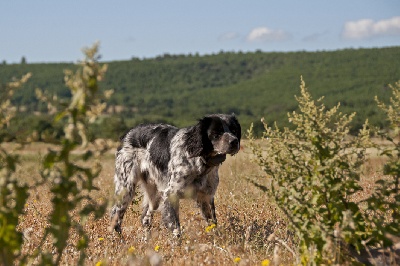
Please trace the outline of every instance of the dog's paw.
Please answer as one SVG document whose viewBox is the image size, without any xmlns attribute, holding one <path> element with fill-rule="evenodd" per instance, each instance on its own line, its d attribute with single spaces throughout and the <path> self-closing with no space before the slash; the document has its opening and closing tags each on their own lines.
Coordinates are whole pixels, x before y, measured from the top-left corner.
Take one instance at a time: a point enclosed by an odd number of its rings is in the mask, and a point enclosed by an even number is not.
<svg viewBox="0 0 400 266">
<path fill-rule="evenodd" d="M 114 229 L 120 236 L 122 234 L 122 230 L 121 225 L 117 223 L 117 224 L 114 225 Z"/>
<path fill-rule="evenodd" d="M 151 236 L 151 232 L 150 227 L 144 227 L 143 230 L 143 234 L 141 240 L 145 243 L 146 243 L 150 240 Z"/>
<path fill-rule="evenodd" d="M 143 217 L 142 222 L 143 227 L 148 228 L 152 227 L 151 226 L 151 217 L 150 217 L 146 215 L 147 216 Z"/>
<path fill-rule="evenodd" d="M 172 233 L 175 238 L 180 238 L 181 236 L 181 230 L 178 228 L 174 228 L 176 229 L 173 229 Z"/>
</svg>

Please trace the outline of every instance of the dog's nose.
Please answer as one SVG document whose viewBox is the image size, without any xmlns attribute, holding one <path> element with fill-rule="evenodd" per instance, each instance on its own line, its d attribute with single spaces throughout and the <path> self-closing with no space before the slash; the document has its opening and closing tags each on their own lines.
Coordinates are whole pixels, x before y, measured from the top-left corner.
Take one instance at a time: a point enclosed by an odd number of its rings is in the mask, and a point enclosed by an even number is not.
<svg viewBox="0 0 400 266">
<path fill-rule="evenodd" d="M 239 142 L 237 138 L 233 138 L 235 139 L 231 139 L 229 143 L 230 143 L 230 146 L 238 146 Z"/>
</svg>

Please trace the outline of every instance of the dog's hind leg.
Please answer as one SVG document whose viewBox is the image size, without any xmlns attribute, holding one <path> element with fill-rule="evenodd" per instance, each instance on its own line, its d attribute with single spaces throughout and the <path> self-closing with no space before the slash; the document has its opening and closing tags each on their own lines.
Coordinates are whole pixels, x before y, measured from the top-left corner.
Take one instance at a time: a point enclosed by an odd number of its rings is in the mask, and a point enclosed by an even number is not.
<svg viewBox="0 0 400 266">
<path fill-rule="evenodd" d="M 119 198 L 116 204 L 112 207 L 111 214 L 111 222 L 113 227 L 115 231 L 121 234 L 122 232 L 121 226 L 124 215 L 129 205 L 132 201 L 135 195 L 135 185 L 132 185 L 127 188 L 123 188 L 122 191 L 116 192 L 116 195 L 120 197 Z"/>
<path fill-rule="evenodd" d="M 117 152 L 116 157 L 116 167 L 114 179 L 115 185 L 115 194 L 117 197 L 116 204 L 112 207 L 110 216 L 111 220 L 111 224 L 115 231 L 121 234 L 122 231 L 121 228 L 122 221 L 127 208 L 132 201 L 135 195 L 135 190 L 138 179 L 137 174 L 138 170 L 134 163 L 134 153 L 122 149 Z"/>
<path fill-rule="evenodd" d="M 155 186 L 151 188 L 144 189 L 143 210 L 142 214 L 141 219 L 145 234 L 144 239 L 146 242 L 150 238 L 151 232 L 150 233 L 151 229 L 153 214 L 158 208 L 160 201 L 160 197 L 157 190 Z"/>
<path fill-rule="evenodd" d="M 146 183 L 142 186 L 144 191 L 143 208 L 143 212 L 141 217 L 142 225 L 146 228 L 150 229 L 152 221 L 153 214 L 158 208 L 160 201 L 161 197 L 155 184 L 150 184 Z"/>
</svg>

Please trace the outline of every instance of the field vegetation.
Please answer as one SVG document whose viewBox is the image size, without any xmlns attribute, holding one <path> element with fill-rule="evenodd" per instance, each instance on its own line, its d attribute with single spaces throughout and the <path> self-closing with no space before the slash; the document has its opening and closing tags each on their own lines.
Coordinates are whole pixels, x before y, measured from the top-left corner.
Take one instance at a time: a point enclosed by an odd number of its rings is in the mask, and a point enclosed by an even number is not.
<svg viewBox="0 0 400 266">
<path fill-rule="evenodd" d="M 161 65 L 149 78 L 140 69 L 130 74 L 154 84 L 148 88 L 148 93 L 139 89 L 123 105 L 133 109 L 116 112 L 118 95 L 109 90 L 105 74 L 112 66 L 99 63 L 98 47 L 96 43 L 93 47 L 84 49 L 85 59 L 64 72 L 64 80 L 67 90 L 55 96 L 46 86 L 36 90 L 33 105 L 23 104 L 21 99 L 11 101 L 35 76 L 35 72 L 1 86 L 6 96 L 1 98 L 0 179 L 0 263 L 6 265 L 20 264 L 49 265 L 296 265 L 336 264 L 349 265 L 358 263 L 396 265 L 399 261 L 400 168 L 399 164 L 400 144 L 399 139 L 400 83 L 388 87 L 382 95 L 371 89 L 372 99 L 366 101 L 367 93 L 354 90 L 360 98 L 345 96 L 355 103 L 361 98 L 375 110 L 369 117 L 382 117 L 380 123 L 353 123 L 359 115 L 339 113 L 339 109 L 346 113 L 348 105 L 333 103 L 328 87 L 347 88 L 343 79 L 333 76 L 331 81 L 319 87 L 312 82 L 317 97 L 327 93 L 326 100 L 313 98 L 302 80 L 300 90 L 280 91 L 294 100 L 286 119 L 279 120 L 286 107 L 277 107 L 274 120 L 288 127 L 269 127 L 271 117 L 264 117 L 257 132 L 263 135 L 263 140 L 253 138 L 254 126 L 249 131 L 249 140 L 243 140 L 240 153 L 230 158 L 220 168 L 220 184 L 215 200 L 219 224 L 207 227 L 193 201 L 183 199 L 181 211 L 183 237 L 177 241 L 161 224 L 159 213 L 155 218 L 151 237 L 147 242 L 140 223 L 140 192 L 127 212 L 122 236 L 112 231 L 107 211 L 113 202 L 114 151 L 118 145 L 112 132 L 125 130 L 127 121 L 121 118 L 130 114 L 130 123 L 173 119 L 181 112 L 187 113 L 176 124 L 185 125 L 195 113 L 206 110 L 227 111 L 229 101 L 240 110 L 234 110 L 245 122 L 241 124 L 246 131 L 247 118 L 261 116 L 269 106 L 264 100 L 281 95 L 261 90 L 263 81 L 275 79 L 270 73 L 280 68 L 298 74 L 292 67 L 302 68 L 298 62 L 310 60 L 319 53 L 269 54 L 260 53 L 240 54 L 223 53 L 207 57 L 166 55 L 153 59 L 119 63 L 152 65 L 141 69 L 152 71 Z M 374 63 L 399 52 L 398 48 L 338 51 L 349 58 L 366 59 L 371 55 Z M 196 85 L 188 91 L 186 78 L 182 86 L 169 77 L 186 73 L 180 63 L 190 59 L 190 65 L 206 71 L 192 82 Z M 158 109 L 158 103 L 151 106 L 155 113 L 142 114 L 135 100 L 151 100 L 151 94 L 174 99 L 169 109 Z M 26 121 L 17 112 L 22 109 L 48 114 L 32 120 L 44 130 L 12 131 L 13 123 L 27 125 Z M 360 82 L 355 88 L 392 81 L 387 75 L 398 75 L 383 62 L 379 69 L 386 69 L 385 75 L 374 78 L 355 74 Z M 210 95 L 211 90 L 216 96 L 209 107 L 198 105 L 201 101 L 193 101 L 183 109 L 174 100 L 184 102 L 184 95 Z M 264 109 L 244 110 L 243 93 L 234 90 L 248 84 L 246 95 L 255 95 Z M 342 57 L 338 62 L 341 68 L 330 70 L 343 73 L 370 68 L 363 65 L 350 69 Z M 120 125 L 107 132 L 113 136 L 114 141 L 98 138 L 104 125 Z M 329 62 L 337 62 L 331 56 L 337 52 L 320 52 L 319 61 L 324 54 Z M 243 60 L 236 66 L 235 59 L 253 55 L 254 62 Z M 262 68 L 266 62 L 278 62 L 275 68 Z M 241 99 L 243 105 L 231 98 L 221 98 L 231 94 Z M 303 69 L 317 80 L 325 74 L 312 75 L 313 70 Z M 30 66 L 25 64 L 11 65 L 9 69 Z M 169 84 L 164 92 L 157 90 L 162 84 Z M 250 98 L 248 108 L 257 108 Z M 48 140 L 53 143 L 39 143 L 34 140 Z M 179 93 L 169 95 L 173 86 Z M 381 138 L 370 139 L 376 132 Z M 374 125 L 387 127 L 375 130 Z M 19 140 L 20 144 L 4 140 Z M 161 113 L 170 110 L 171 116 Z M 18 137 L 10 138 L 10 131 Z M 201 65 L 203 59 L 211 60 Z M 161 79 L 151 79 L 153 74 Z M 298 80 L 298 75 L 289 82 Z M 112 111 L 106 106 L 111 103 Z"/>
<path fill-rule="evenodd" d="M 220 170 L 220 184 L 216 196 L 216 209 L 219 222 L 217 227 L 211 228 L 207 226 L 194 202 L 190 200 L 183 200 L 181 207 L 181 219 L 183 228 L 182 243 L 178 246 L 169 231 L 163 227 L 159 212 L 155 215 L 153 231 L 149 242 L 144 242 L 145 233 L 140 222 L 141 206 L 141 198 L 138 194 L 137 203 L 130 206 L 124 220 L 124 230 L 121 237 L 111 230 L 107 212 L 97 220 L 90 216 L 83 228 L 89 237 L 85 265 L 151 265 L 205 265 L 292 265 L 299 262 L 299 240 L 294 230 L 289 227 L 289 220 L 270 195 L 262 190 L 270 184 L 265 174 L 255 163 L 247 141 L 243 141 L 241 150 L 235 157 L 228 157 Z M 50 237 L 43 242 L 42 237 L 45 231 L 50 225 L 48 218 L 52 209 L 50 185 L 33 187 L 23 209 L 17 230 L 23 233 L 22 255 L 44 252 L 57 254 Z M 20 153 L 20 166 L 15 174 L 17 179 L 32 184 L 41 178 L 38 170 L 43 156 L 52 145 L 40 143 L 33 143 L 26 146 Z M 114 155 L 110 150 L 102 159 L 103 170 L 93 184 L 101 190 L 91 192 L 91 197 L 99 204 L 103 204 L 107 201 L 110 209 L 113 196 Z M 384 160 L 377 156 L 377 149 L 368 149 L 371 156 L 365 165 L 365 170 L 359 184 L 364 189 L 352 197 L 356 201 L 360 201 L 370 196 L 375 186 L 375 182 L 383 177 L 382 168 Z M 80 237 L 76 230 L 72 229 L 60 264 L 76 265 L 79 260 L 79 251 L 76 246 Z M 12 143 L 6 143 L 2 145 L 8 150 L 16 145 Z M 79 221 L 77 213 L 71 213 L 74 220 Z M 28 262 L 35 264 L 40 264 L 37 258 Z M 376 143 L 389 145 L 377 138 Z M 258 181 L 255 186 L 252 181 Z"/>
</svg>

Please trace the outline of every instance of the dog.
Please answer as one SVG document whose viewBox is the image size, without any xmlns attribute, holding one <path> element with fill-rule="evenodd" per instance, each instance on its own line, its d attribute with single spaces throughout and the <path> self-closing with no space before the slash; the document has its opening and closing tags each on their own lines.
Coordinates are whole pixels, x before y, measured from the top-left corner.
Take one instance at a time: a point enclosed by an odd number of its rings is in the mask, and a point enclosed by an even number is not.
<svg viewBox="0 0 400 266">
<path fill-rule="evenodd" d="M 219 165 L 225 161 L 227 154 L 234 155 L 240 151 L 241 127 L 235 115 L 217 114 L 212 114 L 205 116 L 192 126 L 184 128 L 179 128 L 166 124 L 142 124 L 129 130 L 121 139 L 120 145 L 116 152 L 114 183 L 117 200 L 111 211 L 112 226 L 117 233 L 122 234 L 121 224 L 128 205 L 132 202 L 137 186 L 141 186 L 143 193 L 143 213 L 141 217 L 142 224 L 146 229 L 150 230 L 153 214 L 156 210 L 160 210 L 163 223 L 178 238 L 181 234 L 179 216 L 179 198 L 190 197 L 196 200 L 204 219 L 210 224 L 217 224 L 215 210 L 214 197 L 219 181 L 218 171 Z"/>
</svg>

